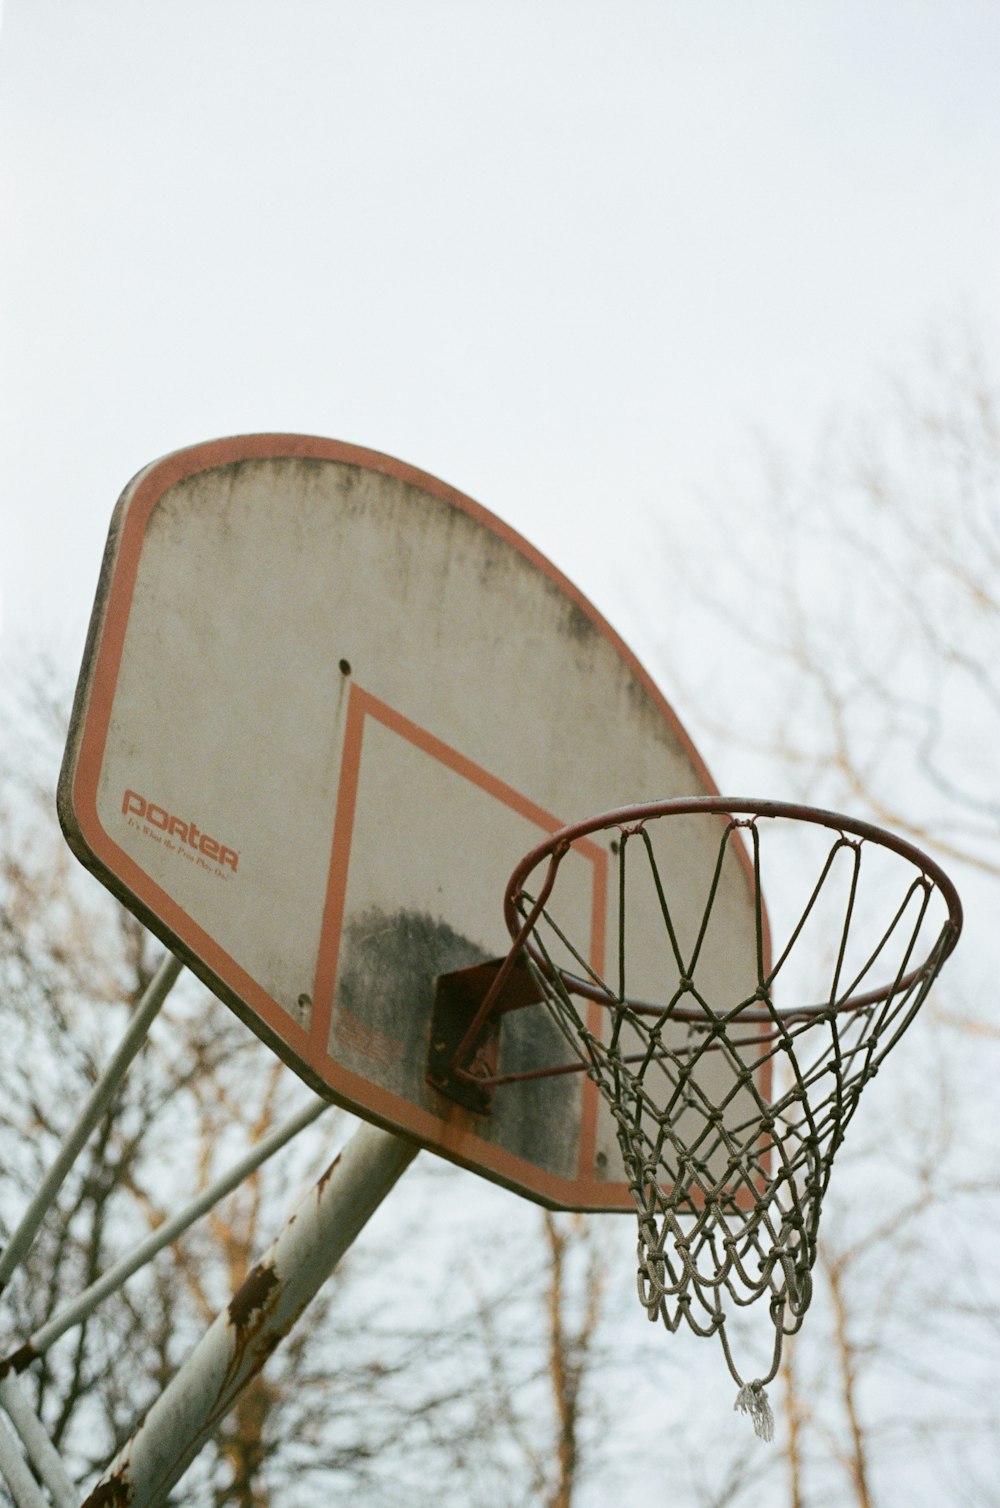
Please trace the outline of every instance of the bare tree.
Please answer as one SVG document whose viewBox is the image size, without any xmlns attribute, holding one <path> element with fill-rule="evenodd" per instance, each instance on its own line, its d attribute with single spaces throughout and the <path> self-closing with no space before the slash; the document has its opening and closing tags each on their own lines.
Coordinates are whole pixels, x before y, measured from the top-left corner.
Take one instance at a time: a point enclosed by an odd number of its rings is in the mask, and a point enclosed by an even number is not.
<svg viewBox="0 0 1000 1508">
<path fill-rule="evenodd" d="M 713 691 L 704 680 L 686 704 L 691 719 L 724 759 L 725 740 L 738 730 L 741 752 L 752 751 L 804 799 L 838 800 L 991 877 L 999 876 L 1000 805 L 995 796 L 995 749 L 1000 731 L 1000 673 L 995 652 L 1000 623 L 1000 392 L 984 356 L 974 347 L 954 342 L 934 347 L 929 363 L 910 381 L 891 380 L 874 411 L 830 427 L 809 466 L 793 470 L 766 454 L 763 485 L 708 502 L 718 548 L 710 573 L 684 562 L 703 614 L 734 629 L 739 638 L 708 634 L 718 653 L 705 663 L 719 679 Z M 673 654 L 669 670 L 676 683 L 687 684 L 686 666 Z"/>
<path fill-rule="evenodd" d="M 791 469 L 768 457 L 761 488 L 734 492 L 712 508 L 719 549 L 690 608 L 708 648 L 705 679 L 695 681 L 673 653 L 669 672 L 724 787 L 815 802 L 880 822 L 930 850 L 954 873 L 966 901 L 966 936 L 927 1010 L 868 1095 L 838 1163 L 822 1220 L 816 1302 L 785 1360 L 782 1450 L 790 1508 L 852 1502 L 864 1508 L 900 1501 L 941 1502 L 968 1481 L 967 1502 L 986 1502 L 981 1483 L 997 1479 L 995 1377 L 1000 1358 L 995 1327 L 995 1269 L 989 1237 L 1000 1220 L 1000 1168 L 988 1124 L 999 1063 L 989 984 L 999 963 L 995 920 L 1000 876 L 1000 807 L 995 790 L 1000 713 L 1000 388 L 980 350 L 963 342 L 937 344 L 925 366 L 906 382 L 890 380 L 878 405 L 862 419 L 830 427 L 811 465 Z M 697 563 L 686 561 L 685 583 L 699 579 Z"/>
</svg>

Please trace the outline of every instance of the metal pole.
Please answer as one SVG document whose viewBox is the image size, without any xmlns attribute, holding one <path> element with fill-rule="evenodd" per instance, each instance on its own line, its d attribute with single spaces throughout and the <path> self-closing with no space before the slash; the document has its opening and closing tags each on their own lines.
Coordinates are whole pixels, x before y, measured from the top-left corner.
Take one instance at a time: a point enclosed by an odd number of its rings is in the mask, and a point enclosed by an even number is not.
<svg viewBox="0 0 1000 1508">
<path fill-rule="evenodd" d="M 182 966 L 181 961 L 168 953 L 136 1008 L 115 1053 L 95 1085 L 76 1123 L 64 1139 L 56 1158 L 0 1256 L 0 1292 L 6 1284 L 28 1250 L 43 1219 L 79 1153 L 110 1102 L 129 1066 L 145 1039 L 151 1024 L 180 973 Z"/>
<path fill-rule="evenodd" d="M 8 1376 L 0 1380 L 0 1399 L 24 1445 L 37 1473 L 47 1488 L 56 1508 L 77 1508 L 79 1497 L 47 1432 L 25 1396 L 20 1382 L 15 1376 Z"/>
<path fill-rule="evenodd" d="M 19 1443 L 6 1419 L 0 1414 L 0 1473 L 6 1482 L 17 1508 L 50 1508 L 50 1504 L 36 1483 L 21 1451 Z"/>
<path fill-rule="evenodd" d="M 106 1508 L 112 1504 L 129 1504 L 131 1508 L 158 1508 L 250 1381 L 255 1376 L 419 1150 L 415 1142 L 363 1123 L 295 1213 L 153 1406 L 141 1425 L 87 1498 L 82 1508 Z"/>
<path fill-rule="evenodd" d="M 122 1285 L 126 1280 L 187 1229 L 199 1218 L 331 1105 L 317 1098 L 306 1105 L 253 1147 L 217 1181 L 170 1219 L 166 1221 L 124 1258 L 110 1268 L 81 1294 L 31 1336 L 26 1343 L 0 1363 L 0 1378 L 5 1368 L 22 1371 L 64 1333 L 89 1315 L 101 1300 Z"/>
</svg>

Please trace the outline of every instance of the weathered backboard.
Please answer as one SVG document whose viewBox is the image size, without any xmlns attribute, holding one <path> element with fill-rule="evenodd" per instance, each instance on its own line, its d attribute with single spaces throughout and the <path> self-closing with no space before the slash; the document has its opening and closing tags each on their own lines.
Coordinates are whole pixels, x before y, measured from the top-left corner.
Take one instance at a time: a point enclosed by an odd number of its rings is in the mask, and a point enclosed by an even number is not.
<svg viewBox="0 0 1000 1508">
<path fill-rule="evenodd" d="M 270 435 L 221 440 L 178 452 L 145 469 L 127 488 L 114 513 L 60 787 L 60 819 L 76 855 L 318 1092 L 550 1206 L 631 1210 L 610 1115 L 582 1073 L 498 1089 L 492 1114 L 481 1116 L 442 1097 L 425 1082 L 435 977 L 508 951 L 502 909 L 505 881 L 522 855 L 563 824 L 631 802 L 714 792 L 707 770 L 653 682 L 595 608 L 537 551 L 486 510 L 435 478 L 372 451 L 317 438 Z M 563 868 L 563 904 L 597 971 L 614 952 L 617 920 L 608 904 L 609 847 L 581 839 Z M 737 862 L 725 877 L 716 971 L 739 991 L 755 946 L 749 878 Z M 505 1018 L 501 1070 L 566 1059 L 565 1048 L 542 1009 L 525 1009 Z M 696 911 L 715 849 L 695 836 L 674 860 Z"/>
</svg>

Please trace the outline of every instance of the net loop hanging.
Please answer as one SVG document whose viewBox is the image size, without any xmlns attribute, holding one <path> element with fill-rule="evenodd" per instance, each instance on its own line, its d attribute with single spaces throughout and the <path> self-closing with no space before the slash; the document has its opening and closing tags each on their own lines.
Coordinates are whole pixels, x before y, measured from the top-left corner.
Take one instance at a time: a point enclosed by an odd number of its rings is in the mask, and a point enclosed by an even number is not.
<svg viewBox="0 0 1000 1508">
<path fill-rule="evenodd" d="M 959 898 L 944 872 L 912 845 L 869 824 L 791 804 L 718 798 L 692 798 L 614 812 L 557 834 L 522 861 L 508 885 L 506 911 L 517 957 L 530 971 L 545 1007 L 609 1108 L 638 1218 L 638 1296 L 650 1319 L 719 1338 L 738 1391 L 736 1407 L 749 1414 L 759 1435 L 771 1439 L 774 1424 L 765 1390 L 780 1366 L 783 1337 L 797 1332 L 810 1303 L 821 1209 L 836 1155 L 865 1086 L 911 1022 L 960 932 Z M 617 981 L 596 972 L 559 917 L 558 869 L 577 839 L 603 833 L 617 857 Z M 822 857 L 806 861 L 806 885 L 773 947 L 760 887 L 767 836 L 790 823 L 822 837 Z M 693 876 L 683 895 L 668 893 L 661 854 L 671 820 L 696 814 L 719 828 L 715 864 L 692 913 Z M 725 895 L 734 862 L 752 889 L 754 924 L 744 986 L 731 998 L 720 997 L 713 958 L 727 946 Z M 748 1381 L 733 1356 L 729 1328 L 735 1315 L 753 1305 L 767 1306 L 774 1334 L 768 1362 Z M 657 1000 L 634 994 L 629 963 L 634 914 L 662 929 Z M 789 1007 L 776 1000 L 786 979 L 795 993 Z M 813 995 L 798 993 L 811 972 Z"/>
</svg>

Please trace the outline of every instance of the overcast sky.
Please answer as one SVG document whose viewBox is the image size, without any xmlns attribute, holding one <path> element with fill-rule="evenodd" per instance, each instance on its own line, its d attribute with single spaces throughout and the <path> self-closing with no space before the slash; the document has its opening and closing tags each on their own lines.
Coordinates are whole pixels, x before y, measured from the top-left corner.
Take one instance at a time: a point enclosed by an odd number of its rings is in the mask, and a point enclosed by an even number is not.
<svg viewBox="0 0 1000 1508">
<path fill-rule="evenodd" d="M 0 572 L 8 662 L 38 641 L 78 658 L 113 503 L 131 474 L 163 452 L 217 435 L 265 429 L 320 433 L 386 451 L 445 478 L 520 528 L 620 622 L 624 582 L 638 572 L 648 581 L 652 520 L 679 534 L 691 527 L 698 489 L 734 467 L 754 426 L 788 449 L 808 444 L 829 409 L 859 401 L 879 369 L 909 362 L 931 328 L 962 318 L 991 332 L 1000 326 L 998 171 L 1000 8 L 990 0 L 685 0 L 66 0 L 6 0 L 0 43 Z"/>
</svg>

